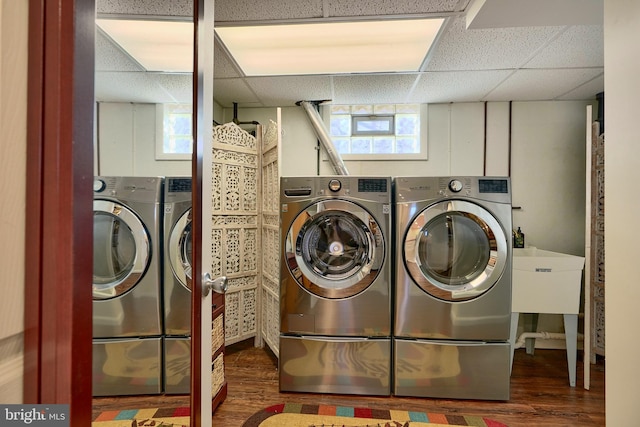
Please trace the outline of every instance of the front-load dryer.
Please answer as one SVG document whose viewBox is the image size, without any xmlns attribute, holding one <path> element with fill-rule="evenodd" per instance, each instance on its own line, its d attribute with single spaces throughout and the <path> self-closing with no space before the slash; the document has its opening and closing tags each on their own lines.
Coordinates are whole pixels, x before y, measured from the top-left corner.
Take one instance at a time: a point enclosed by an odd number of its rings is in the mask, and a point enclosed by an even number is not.
<svg viewBox="0 0 640 427">
<path fill-rule="evenodd" d="M 380 395 L 390 395 L 391 345 L 391 198 L 392 194 L 390 177 L 327 176 L 280 178 L 281 257 L 279 374 L 281 391 Z"/>
<path fill-rule="evenodd" d="M 188 394 L 190 390 L 190 357 L 191 313 L 192 253 L 192 177 L 165 177 L 164 194 L 163 202 L 164 206 L 164 256 L 163 279 L 164 317 L 165 336 L 164 341 L 164 391 L 168 394 Z"/>
<path fill-rule="evenodd" d="M 505 177 L 401 177 L 394 180 L 396 228 L 396 284 L 394 330 L 394 394 L 401 396 L 474 399 L 508 400 L 510 391 L 510 335 L 512 255 L 511 242 L 512 221 L 510 179 Z"/>
<path fill-rule="evenodd" d="M 99 176 L 94 178 L 93 279 L 93 390 L 94 396 L 148 394 L 160 393 L 162 389 L 161 373 L 162 351 L 161 274 L 161 203 L 163 181 L 162 177 L 109 177 Z"/>
</svg>

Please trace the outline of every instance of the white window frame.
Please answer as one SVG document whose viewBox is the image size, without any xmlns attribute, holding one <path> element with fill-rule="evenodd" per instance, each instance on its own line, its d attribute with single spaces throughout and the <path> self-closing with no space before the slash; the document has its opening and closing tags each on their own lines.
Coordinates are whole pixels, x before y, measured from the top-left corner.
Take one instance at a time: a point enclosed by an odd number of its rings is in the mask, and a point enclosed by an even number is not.
<svg viewBox="0 0 640 427">
<path fill-rule="evenodd" d="M 165 107 L 166 104 L 156 104 L 156 135 L 155 139 L 156 143 L 155 152 L 155 156 L 156 160 L 166 160 L 170 161 L 181 160 L 192 160 L 192 153 L 168 153 L 164 151 L 164 129 Z"/>
<path fill-rule="evenodd" d="M 351 128 L 352 136 L 395 136 L 395 115 L 388 115 L 351 115 Z M 372 121 L 381 122 L 386 122 L 387 124 L 388 130 L 374 131 L 376 130 L 360 131 L 357 128 L 359 122 L 374 122 Z"/>
<path fill-rule="evenodd" d="M 390 160 L 395 161 L 410 160 L 428 160 L 428 104 L 420 104 L 420 108 L 419 112 L 420 118 L 420 153 L 402 154 L 339 154 L 344 161 L 371 161 Z M 320 105 L 320 113 L 325 125 L 329 129 L 331 112 L 330 105 Z M 323 161 L 330 161 L 323 149 L 321 157 Z"/>
</svg>

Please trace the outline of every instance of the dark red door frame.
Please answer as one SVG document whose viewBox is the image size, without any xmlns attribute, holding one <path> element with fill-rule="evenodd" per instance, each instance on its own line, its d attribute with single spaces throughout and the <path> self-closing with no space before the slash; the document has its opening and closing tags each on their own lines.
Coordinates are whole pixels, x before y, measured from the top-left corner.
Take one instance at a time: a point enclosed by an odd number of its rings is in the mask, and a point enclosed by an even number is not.
<svg viewBox="0 0 640 427">
<path fill-rule="evenodd" d="M 91 389 L 92 333 L 91 328 L 92 238 L 93 224 L 92 215 L 95 0 L 29 0 L 28 102 L 26 232 L 24 378 L 24 403 L 70 404 L 71 426 L 88 426 L 91 422 Z"/>
</svg>

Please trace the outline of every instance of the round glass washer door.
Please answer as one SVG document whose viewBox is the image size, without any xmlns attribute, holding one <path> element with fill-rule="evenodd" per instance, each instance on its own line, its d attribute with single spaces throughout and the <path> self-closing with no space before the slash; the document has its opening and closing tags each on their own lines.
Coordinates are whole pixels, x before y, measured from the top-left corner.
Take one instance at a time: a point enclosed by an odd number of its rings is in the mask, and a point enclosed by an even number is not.
<svg viewBox="0 0 640 427">
<path fill-rule="evenodd" d="M 380 227 L 373 216 L 366 209 L 352 202 L 331 199 L 315 203 L 300 213 L 289 228 L 285 244 L 285 258 L 290 271 L 298 283 L 308 291 L 318 296 L 334 299 L 351 297 L 363 291 L 375 280 L 381 268 L 384 256 L 384 241 Z"/>
<path fill-rule="evenodd" d="M 414 282 L 426 292 L 435 297 L 447 301 L 465 301 L 478 297 L 491 289 L 504 272 L 508 254 L 508 246 L 505 232 L 495 217 L 487 210 L 476 204 L 459 200 L 447 200 L 429 206 L 415 217 L 406 233 L 403 246 L 405 266 Z"/>
<path fill-rule="evenodd" d="M 120 296 L 132 289 L 140 280 L 146 271 L 151 255 L 150 236 L 144 225 L 135 213 L 125 206 L 112 201 L 104 200 L 94 200 L 93 207 L 94 214 L 93 277 L 93 300 L 104 300 Z"/>
<path fill-rule="evenodd" d="M 192 288 L 192 210 L 188 209 L 176 222 L 171 230 L 168 245 L 169 256 L 168 258 L 173 274 L 180 284 L 190 291 Z"/>
</svg>

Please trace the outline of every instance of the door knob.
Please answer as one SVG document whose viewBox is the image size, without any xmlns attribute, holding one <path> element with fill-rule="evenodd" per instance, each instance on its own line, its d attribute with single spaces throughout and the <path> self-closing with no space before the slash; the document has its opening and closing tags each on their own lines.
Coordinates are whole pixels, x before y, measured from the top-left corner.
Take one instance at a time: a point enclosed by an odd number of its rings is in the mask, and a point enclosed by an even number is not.
<svg viewBox="0 0 640 427">
<path fill-rule="evenodd" d="M 203 275 L 203 296 L 208 296 L 209 292 L 212 290 L 217 293 L 224 294 L 228 287 L 227 276 L 222 276 L 212 279 L 211 275 L 208 272 Z"/>
</svg>

